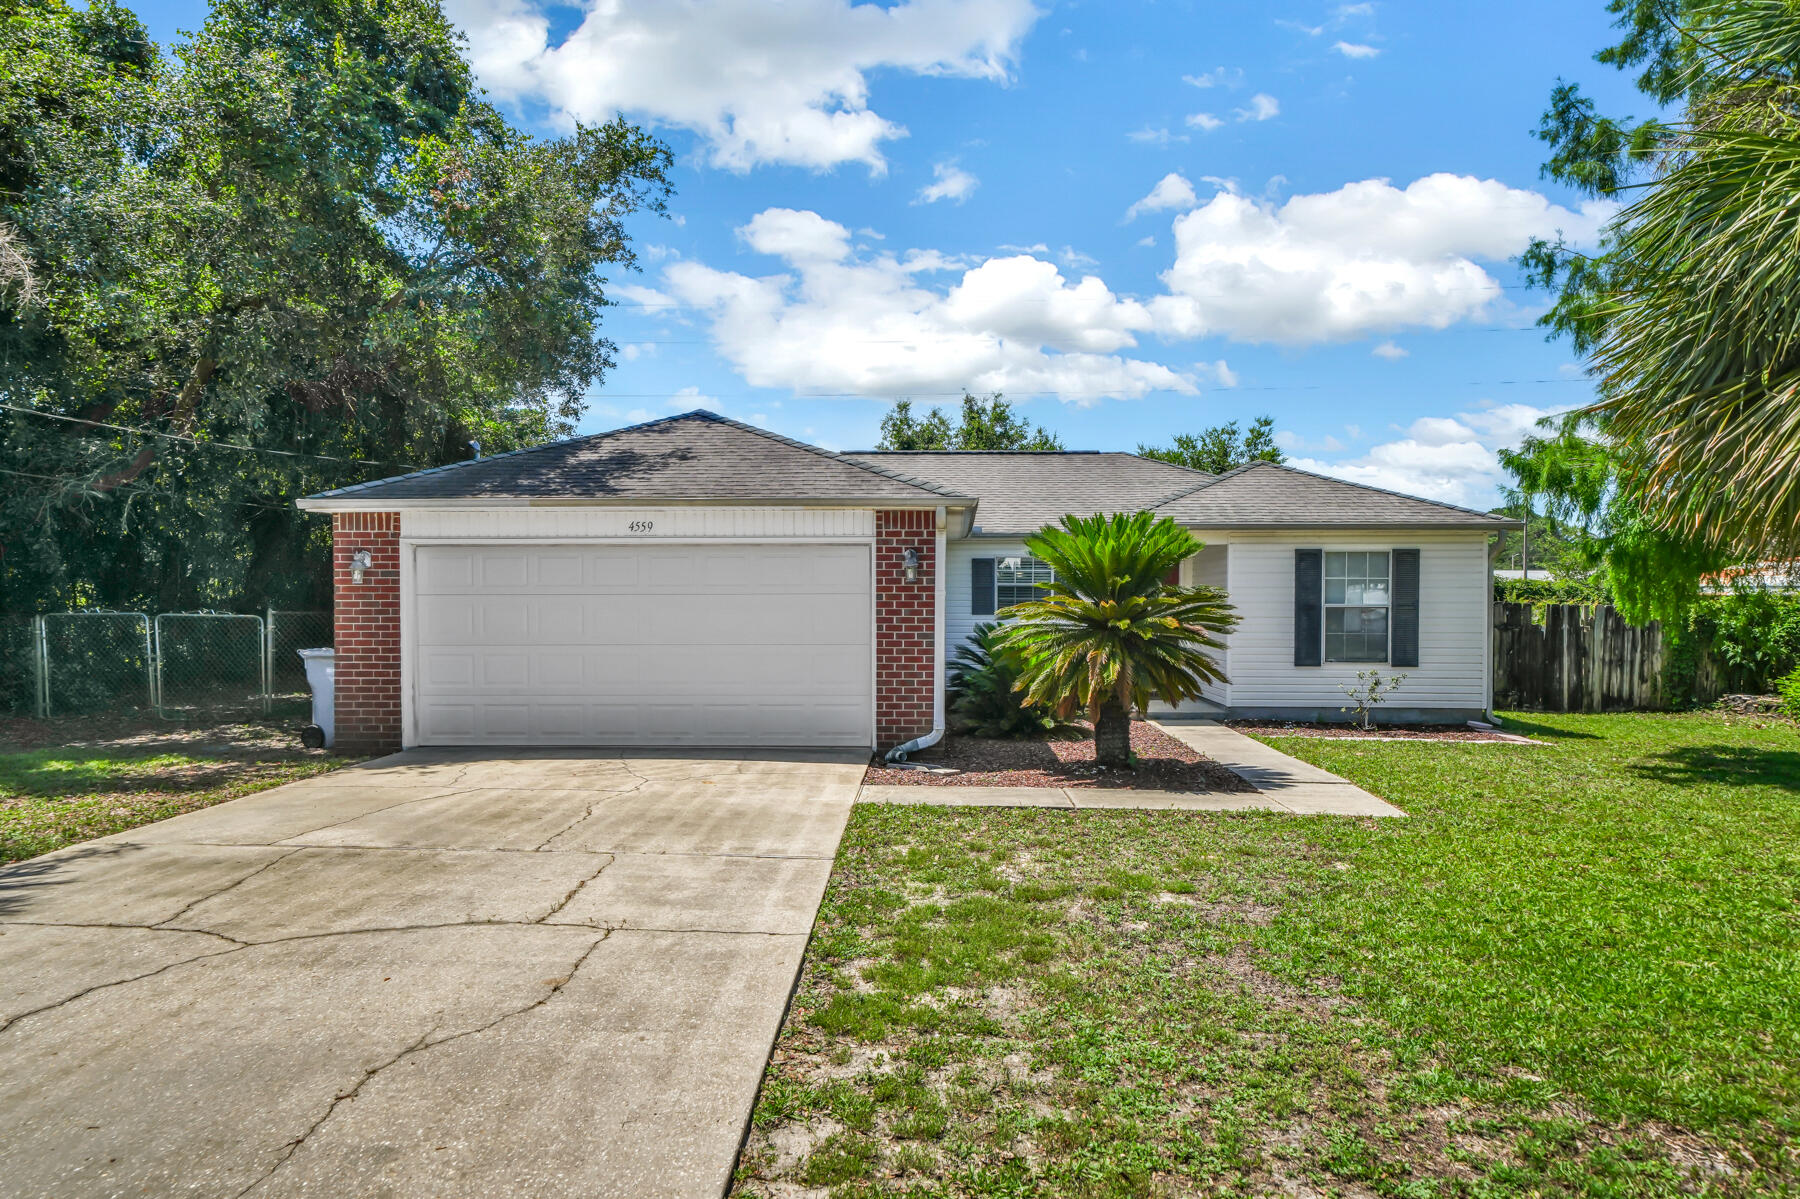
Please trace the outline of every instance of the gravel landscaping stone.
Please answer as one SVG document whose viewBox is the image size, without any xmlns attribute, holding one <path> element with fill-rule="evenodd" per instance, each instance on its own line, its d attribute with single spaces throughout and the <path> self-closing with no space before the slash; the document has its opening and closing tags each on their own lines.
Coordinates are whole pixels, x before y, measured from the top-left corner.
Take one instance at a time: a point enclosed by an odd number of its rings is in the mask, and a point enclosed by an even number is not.
<svg viewBox="0 0 1800 1199">
<path fill-rule="evenodd" d="M 1131 743 L 1136 769 L 1107 770 L 1096 765 L 1091 731 L 1078 725 L 1043 739 L 1007 741 L 950 734 L 938 745 L 915 756 L 917 762 L 957 769 L 954 774 L 892 768 L 875 756 L 863 782 L 867 785 L 905 785 L 951 787 L 1039 787 L 1132 789 L 1183 792 L 1247 792 L 1255 789 L 1238 775 L 1144 721 L 1132 721 Z"/>
</svg>

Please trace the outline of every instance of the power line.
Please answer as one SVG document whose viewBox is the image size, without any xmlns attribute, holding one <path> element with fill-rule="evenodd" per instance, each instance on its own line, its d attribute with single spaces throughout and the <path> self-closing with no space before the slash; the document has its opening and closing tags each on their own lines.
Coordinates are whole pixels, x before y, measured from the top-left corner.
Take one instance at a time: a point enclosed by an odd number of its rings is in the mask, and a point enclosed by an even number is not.
<svg viewBox="0 0 1800 1199">
<path fill-rule="evenodd" d="M 763 400 L 784 398 L 779 395 L 771 396 L 766 392 L 714 393 L 710 392 L 644 393 L 600 392 L 592 397 L 597 401 L 616 399 L 693 399 L 697 401 L 720 399 Z M 788 398 L 856 399 L 961 398 L 967 390 L 946 391 L 902 390 L 889 392 L 789 392 Z M 1591 380 L 1578 377 L 1482 380 L 1440 384 L 1445 387 L 1460 386 L 1478 387 L 1553 384 L 1591 384 Z M 1308 384 L 1248 387 L 1212 387 L 1210 394 L 1334 390 L 1337 384 Z M 1026 397 L 1115 396 L 1123 394 L 1121 389 L 1087 391 L 1045 390 L 1024 390 L 1007 393 Z M 1151 388 L 1152 392 L 1174 390 L 1166 387 Z"/>
<path fill-rule="evenodd" d="M 421 469 L 411 464 L 382 462 L 362 459 L 355 459 L 200 439 L 189 436 L 142 428 L 125 426 L 1 403 L 0 409 L 70 423 L 113 430 L 141 436 L 158 437 L 203 448 L 224 448 L 246 452 L 272 454 L 287 457 L 344 463 L 359 466 L 385 467 L 396 466 L 408 471 Z"/>
<path fill-rule="evenodd" d="M 45 475 L 0 468 L 0 474 L 3 474 L 61 484 L 79 484 L 83 481 L 69 477 Z M 232 502 L 235 507 L 252 507 L 270 511 L 288 513 L 294 511 L 290 506 L 266 504 L 251 500 L 241 499 Z M 139 485 L 123 484 L 107 490 L 108 494 L 127 492 L 135 494 L 156 494 L 156 489 Z"/>
</svg>

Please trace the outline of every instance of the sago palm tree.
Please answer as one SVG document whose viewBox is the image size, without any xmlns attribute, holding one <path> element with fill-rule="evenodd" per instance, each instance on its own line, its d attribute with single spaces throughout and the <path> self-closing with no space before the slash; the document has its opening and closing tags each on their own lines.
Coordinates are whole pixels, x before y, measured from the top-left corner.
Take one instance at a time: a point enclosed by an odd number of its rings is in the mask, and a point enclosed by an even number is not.
<svg viewBox="0 0 1800 1199">
<path fill-rule="evenodd" d="M 950 714 L 959 729 L 983 738 L 1001 739 L 1039 736 L 1055 727 L 1057 721 L 1042 708 L 1029 706 L 1014 685 L 1019 680 L 1019 656 L 1001 643 L 1002 626 L 989 622 L 977 624 L 969 637 L 954 653 L 949 668 Z"/>
<path fill-rule="evenodd" d="M 1130 713 L 1156 699 L 1172 704 L 1199 698 L 1203 683 L 1227 681 L 1208 652 L 1224 649 L 1218 635 L 1236 626 L 1237 618 L 1222 590 L 1211 587 L 1182 587 L 1164 582 L 1181 561 L 1201 550 L 1203 545 L 1171 519 L 1143 514 L 1065 518 L 1025 540 L 1031 553 L 1054 570 L 1054 581 L 1042 586 L 1043 597 L 1004 609 L 999 615 L 1011 621 L 999 639 L 1022 659 L 1018 684 L 1028 701 L 1066 719 L 1080 709 L 1093 721 L 1097 762 L 1110 768 L 1130 766 Z"/>
</svg>

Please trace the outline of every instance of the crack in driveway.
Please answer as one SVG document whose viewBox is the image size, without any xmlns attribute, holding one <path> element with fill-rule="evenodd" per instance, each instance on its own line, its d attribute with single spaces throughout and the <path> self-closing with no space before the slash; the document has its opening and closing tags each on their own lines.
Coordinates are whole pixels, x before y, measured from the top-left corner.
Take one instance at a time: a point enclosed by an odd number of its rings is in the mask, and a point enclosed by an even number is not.
<svg viewBox="0 0 1800 1199">
<path fill-rule="evenodd" d="M 370 1081 L 386 1070 L 418 1053 L 488 1031 L 507 1021 L 529 1013 L 545 1005 L 573 980 L 579 970 L 611 933 L 608 929 L 590 942 L 562 977 L 558 978 L 541 997 L 530 1003 L 502 1014 L 482 1025 L 433 1039 L 436 1029 L 429 1030 L 415 1041 L 385 1061 L 367 1069 L 349 1089 L 334 1096 L 322 1114 L 298 1137 L 286 1144 L 276 1161 L 261 1175 L 238 1192 L 234 1199 L 241 1199 L 267 1182 L 292 1159 L 302 1146 L 328 1122 L 344 1102 L 354 1099 Z"/>
<path fill-rule="evenodd" d="M 620 761 L 619 767 L 638 781 L 631 787 L 615 791 L 607 791 L 587 805 L 583 813 L 568 825 L 536 846 L 536 851 L 546 851 L 552 843 L 592 817 L 600 804 L 623 795 L 633 794 L 647 785 L 651 780 Z"/>
<path fill-rule="evenodd" d="M 590 883 L 599 877 L 616 859 L 615 855 L 607 854 L 603 862 L 592 874 L 576 883 L 555 905 L 531 923 L 544 924 L 552 917 L 558 914 Z"/>
<path fill-rule="evenodd" d="M 226 893 L 300 852 L 303 847 L 298 847 L 282 853 L 214 891 L 191 900 L 170 916 L 149 927 L 158 928 L 170 925 L 176 920 L 185 915 L 201 904 Z M 179 929 L 171 931 L 189 931 Z"/>
</svg>

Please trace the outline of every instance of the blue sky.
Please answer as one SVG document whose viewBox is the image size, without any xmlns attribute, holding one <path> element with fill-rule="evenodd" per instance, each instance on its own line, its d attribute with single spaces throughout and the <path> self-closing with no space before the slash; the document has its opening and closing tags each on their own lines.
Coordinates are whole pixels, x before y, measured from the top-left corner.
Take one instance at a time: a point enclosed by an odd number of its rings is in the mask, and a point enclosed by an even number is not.
<svg viewBox="0 0 1800 1199">
<path fill-rule="evenodd" d="M 852 5 L 846 0 L 593 0 L 584 8 L 519 0 L 449 0 L 483 83 L 503 108 L 544 133 L 620 111 L 661 131 L 678 157 L 672 219 L 636 221 L 643 271 L 618 278 L 608 333 L 621 347 L 620 365 L 592 395 L 584 432 L 703 406 L 836 449 L 869 447 L 893 398 L 952 404 L 963 388 L 1003 391 L 1073 448 L 1126 449 L 1227 420 L 1272 415 L 1292 458 L 1326 472 L 1479 507 L 1495 501 L 1493 455 L 1540 415 L 1582 403 L 1592 392 L 1568 351 L 1531 326 L 1545 298 L 1524 289 L 1508 259 L 1534 234 L 1589 239 L 1609 212 L 1538 178 L 1543 147 L 1530 135 L 1556 77 L 1577 78 L 1610 109 L 1632 111 L 1626 80 L 1590 60 L 1610 34 L 1601 0 L 1463 5 L 981 0 Z M 159 41 L 199 23 L 200 4 L 140 6 Z"/>
</svg>

